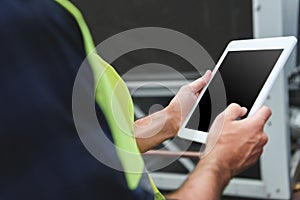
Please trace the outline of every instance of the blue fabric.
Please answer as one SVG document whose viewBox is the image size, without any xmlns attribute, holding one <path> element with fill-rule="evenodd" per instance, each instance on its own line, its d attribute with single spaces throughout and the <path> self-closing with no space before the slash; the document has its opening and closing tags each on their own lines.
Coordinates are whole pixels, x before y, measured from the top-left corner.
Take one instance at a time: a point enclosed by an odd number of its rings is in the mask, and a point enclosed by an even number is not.
<svg viewBox="0 0 300 200">
<path fill-rule="evenodd" d="M 140 188 L 131 192 L 127 187 L 123 173 L 107 167 L 90 155 L 81 142 L 75 128 L 72 115 L 72 93 L 73 85 L 77 71 L 85 56 L 81 34 L 75 21 L 65 10 L 51 0 L 2 0 L 0 8 L 0 58 L 1 63 L 0 72 L 0 188 L 0 200 L 26 199 L 54 200 L 82 199 L 86 200 L 101 199 L 153 199 L 153 195 Z M 98 120 L 107 136 L 112 140 L 108 125 L 100 109 L 96 106 Z M 107 145 L 107 152 L 102 152 L 118 162 L 115 150 Z"/>
</svg>

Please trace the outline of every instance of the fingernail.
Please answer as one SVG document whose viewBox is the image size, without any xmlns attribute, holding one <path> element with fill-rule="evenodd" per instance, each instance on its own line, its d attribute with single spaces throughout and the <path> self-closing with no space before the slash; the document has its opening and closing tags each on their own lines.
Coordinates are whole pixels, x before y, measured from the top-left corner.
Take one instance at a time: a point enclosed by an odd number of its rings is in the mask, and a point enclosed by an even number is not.
<svg viewBox="0 0 300 200">
<path fill-rule="evenodd" d="M 208 76 L 208 75 L 210 72 L 210 70 L 207 70 L 204 75 L 204 76 Z"/>
</svg>

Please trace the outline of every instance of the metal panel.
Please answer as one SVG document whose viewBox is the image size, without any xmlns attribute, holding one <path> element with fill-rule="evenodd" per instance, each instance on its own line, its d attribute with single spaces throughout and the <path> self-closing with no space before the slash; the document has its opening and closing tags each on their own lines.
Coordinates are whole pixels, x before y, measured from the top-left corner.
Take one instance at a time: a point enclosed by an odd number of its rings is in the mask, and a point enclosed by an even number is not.
<svg viewBox="0 0 300 200">
<path fill-rule="evenodd" d="M 289 199 L 291 194 L 290 175 L 290 135 L 288 119 L 288 91 L 287 72 L 296 65 L 296 54 L 294 53 L 289 60 L 286 67 L 286 70 L 281 73 L 272 90 L 266 104 L 272 109 L 273 114 L 265 129 L 269 136 L 269 142 L 261 159 L 261 165 L 262 181 L 261 188 L 257 188 L 253 193 L 249 193 L 249 188 L 241 188 L 238 190 L 230 184 L 225 192 L 225 194 L 253 196 L 253 194 L 261 198 L 266 198 Z M 299 2 L 294 0 L 253 0 L 253 14 L 254 38 L 268 37 L 290 35 L 297 35 L 298 6 Z M 249 186 L 252 185 L 248 181 Z"/>
</svg>

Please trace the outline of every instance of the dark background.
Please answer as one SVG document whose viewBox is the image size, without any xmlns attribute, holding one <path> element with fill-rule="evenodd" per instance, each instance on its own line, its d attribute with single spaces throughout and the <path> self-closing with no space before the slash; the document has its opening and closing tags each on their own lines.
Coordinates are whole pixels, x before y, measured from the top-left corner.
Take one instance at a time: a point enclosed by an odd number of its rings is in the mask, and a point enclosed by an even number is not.
<svg viewBox="0 0 300 200">
<path fill-rule="evenodd" d="M 108 0 L 104 1 L 94 0 L 85 1 L 77 0 L 72 0 L 82 11 L 94 37 L 96 45 L 109 37 L 126 30 L 141 27 L 160 27 L 172 29 L 178 31 L 187 35 L 194 39 L 206 49 L 216 63 L 229 41 L 234 39 L 249 38 L 253 38 L 252 21 L 252 5 L 251 0 L 228 0 L 224 1 L 220 0 L 191 0 L 187 1 L 177 0 L 166 0 L 162 1 L 156 0 Z M 122 57 L 113 64 L 121 74 L 125 72 L 132 67 L 143 63 L 156 62 L 168 65 L 176 69 L 185 71 L 192 69 L 188 63 L 169 53 L 158 50 L 149 49 L 151 50 L 142 50 L 130 53 L 126 58 Z"/>
</svg>

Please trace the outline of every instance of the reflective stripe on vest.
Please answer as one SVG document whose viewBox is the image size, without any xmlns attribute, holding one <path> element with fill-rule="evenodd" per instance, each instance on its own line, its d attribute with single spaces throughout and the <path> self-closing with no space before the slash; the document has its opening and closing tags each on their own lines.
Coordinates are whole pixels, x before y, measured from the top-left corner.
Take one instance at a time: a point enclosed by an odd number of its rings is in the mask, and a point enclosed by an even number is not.
<svg viewBox="0 0 300 200">
<path fill-rule="evenodd" d="M 114 142 L 116 146 L 116 151 L 124 170 L 127 183 L 129 189 L 133 190 L 137 188 L 144 170 L 144 162 L 138 148 L 134 135 L 133 125 L 134 123 L 134 113 L 132 100 L 129 92 L 124 82 L 114 69 L 97 54 L 93 40 L 87 25 L 80 12 L 72 3 L 67 0 L 56 0 L 59 4 L 67 10 L 76 20 L 82 33 L 87 57 L 93 72 L 95 84 L 95 96 L 97 104 L 99 105 L 105 116 L 110 128 Z M 155 186 L 150 176 L 148 176 L 156 199 L 165 199 Z"/>
</svg>

